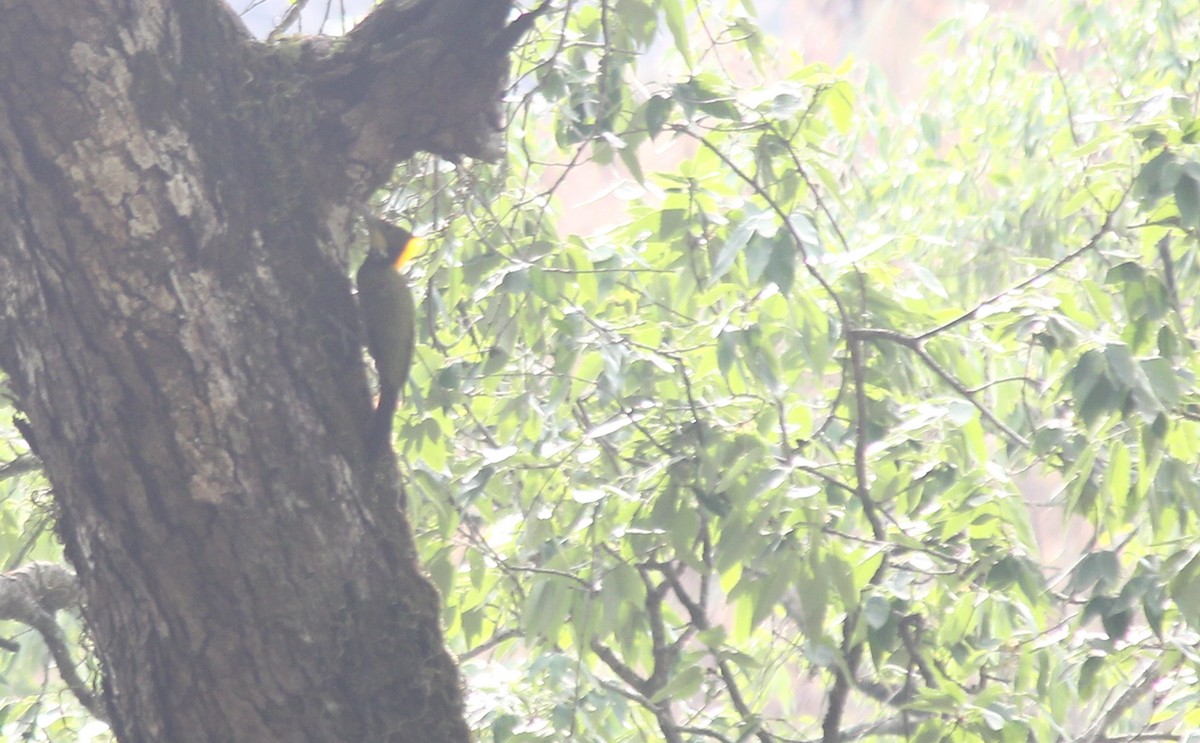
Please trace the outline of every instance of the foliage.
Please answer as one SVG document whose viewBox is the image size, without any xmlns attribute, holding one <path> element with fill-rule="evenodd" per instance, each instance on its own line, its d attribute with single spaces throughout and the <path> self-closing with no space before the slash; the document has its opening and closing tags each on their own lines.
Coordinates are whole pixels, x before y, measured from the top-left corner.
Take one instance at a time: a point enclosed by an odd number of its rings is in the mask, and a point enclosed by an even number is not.
<svg viewBox="0 0 1200 743">
<path fill-rule="evenodd" d="M 456 167 L 423 158 L 405 166 L 384 201 L 433 237 L 436 250 L 415 268 L 425 323 L 397 431 L 422 558 L 443 595 L 448 642 L 461 654 L 481 741 L 749 740 L 868 739 L 900 734 L 913 741 L 1084 740 L 1172 736 L 1200 724 L 1195 645 L 1200 624 L 1200 546 L 1190 514 L 1199 503 L 1200 405 L 1191 298 L 1199 292 L 1200 160 L 1197 149 L 1197 3 L 1074 3 L 1042 30 L 1005 16 L 947 21 L 928 39 L 926 94 L 912 105 L 893 100 L 879 74 L 810 63 L 763 34 L 748 3 L 632 0 L 578 0 L 544 18 L 538 35 L 518 51 L 505 163 Z M 0 724 L 6 737 L 80 741 L 77 711 L 37 725 L 37 687 L 13 685 Z M 9 499 L 2 513 L 6 555 L 17 555 L 35 510 Z M 602 227 L 571 229 L 581 214 Z"/>
<path fill-rule="evenodd" d="M 1190 536 L 1197 493 L 1198 403 L 1192 321 L 1200 206 L 1200 163 L 1196 148 L 1196 7 L 1072 5 L 1054 27 L 1038 30 L 1006 16 L 948 21 L 927 40 L 928 93 L 912 106 L 891 99 L 880 76 L 810 63 L 773 45 L 741 4 L 625 1 L 575 4 L 521 51 L 506 163 L 458 169 L 418 161 L 400 175 L 391 203 L 437 236 L 442 248 L 424 268 L 426 332 L 399 431 L 423 556 L 446 601 L 446 626 L 474 690 L 475 724 L 490 740 L 783 740 L 907 735 L 911 740 L 1050 740 L 1163 734 L 1195 727 L 1198 542 Z M 564 227 L 584 209 L 603 226 L 580 233 Z M 615 183 L 588 207 L 577 184 Z"/>
</svg>

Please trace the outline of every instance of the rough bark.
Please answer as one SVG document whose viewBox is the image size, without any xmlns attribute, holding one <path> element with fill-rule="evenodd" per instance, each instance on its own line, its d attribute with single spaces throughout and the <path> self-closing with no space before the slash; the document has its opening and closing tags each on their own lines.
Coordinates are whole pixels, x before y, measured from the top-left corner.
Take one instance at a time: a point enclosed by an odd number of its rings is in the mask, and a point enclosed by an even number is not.
<svg viewBox="0 0 1200 743">
<path fill-rule="evenodd" d="M 346 40 L 259 45 L 219 0 L 6 0 L 0 38 L 0 358 L 55 491 L 61 537 L 84 592 L 86 616 L 104 669 L 104 701 L 118 738 L 128 741 L 466 741 L 459 677 L 440 636 L 437 594 L 420 573 L 392 461 L 371 470 L 363 449 L 371 405 L 347 267 L 350 228 L 357 206 L 398 160 L 424 149 L 451 156 L 487 154 L 507 52 L 520 26 L 505 28 L 511 0 L 429 0 L 384 6 Z"/>
</svg>

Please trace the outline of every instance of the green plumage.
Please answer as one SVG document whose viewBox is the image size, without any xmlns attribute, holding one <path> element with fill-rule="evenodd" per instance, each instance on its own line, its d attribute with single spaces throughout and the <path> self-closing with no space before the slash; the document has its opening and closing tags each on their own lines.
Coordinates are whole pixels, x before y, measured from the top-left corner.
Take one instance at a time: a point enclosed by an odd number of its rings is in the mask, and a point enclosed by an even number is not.
<svg viewBox="0 0 1200 743">
<path fill-rule="evenodd" d="M 390 442 L 391 425 L 401 391 L 408 378 L 415 345 L 415 302 L 407 281 L 400 271 L 415 246 L 415 240 L 410 233 L 382 220 L 368 218 L 371 249 L 356 275 L 360 306 L 366 331 L 368 349 L 375 362 L 380 386 L 380 401 L 373 416 L 368 437 L 368 449 L 373 455 L 381 452 Z"/>
</svg>

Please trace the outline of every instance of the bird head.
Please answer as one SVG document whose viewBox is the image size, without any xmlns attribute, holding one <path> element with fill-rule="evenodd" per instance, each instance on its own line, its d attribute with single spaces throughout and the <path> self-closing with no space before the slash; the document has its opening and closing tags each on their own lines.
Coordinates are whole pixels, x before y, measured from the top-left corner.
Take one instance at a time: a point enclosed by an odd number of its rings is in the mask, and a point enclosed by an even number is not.
<svg viewBox="0 0 1200 743">
<path fill-rule="evenodd" d="M 408 231 L 380 218 L 369 216 L 367 222 L 371 253 L 390 264 L 397 271 L 424 246 L 424 239 L 413 235 Z"/>
</svg>

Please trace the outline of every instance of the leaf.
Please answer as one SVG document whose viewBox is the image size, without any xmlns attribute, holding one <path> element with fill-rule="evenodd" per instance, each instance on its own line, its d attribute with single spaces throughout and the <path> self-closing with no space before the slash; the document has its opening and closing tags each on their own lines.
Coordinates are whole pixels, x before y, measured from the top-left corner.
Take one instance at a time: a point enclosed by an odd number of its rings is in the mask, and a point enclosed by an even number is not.
<svg viewBox="0 0 1200 743">
<path fill-rule="evenodd" d="M 644 115 L 648 132 L 652 140 L 660 133 L 669 117 L 674 106 L 674 101 L 666 96 L 655 94 L 644 104 Z"/>
<path fill-rule="evenodd" d="M 652 702 L 661 702 L 665 700 L 687 699 L 696 694 L 699 690 L 704 679 L 704 670 L 701 666 L 693 664 L 670 676 L 670 680 L 652 697 Z"/>
<path fill-rule="evenodd" d="M 1178 403 L 1182 396 L 1182 391 L 1176 371 L 1169 360 L 1161 357 L 1157 357 L 1143 360 L 1138 363 L 1155 397 L 1164 409 L 1172 408 Z"/>
<path fill-rule="evenodd" d="M 426 563 L 426 568 L 434 584 L 443 595 L 449 595 L 453 589 L 455 573 L 455 567 L 445 549 L 441 550 L 434 558 Z"/>
<path fill-rule="evenodd" d="M 563 623 L 566 619 L 571 600 L 571 594 L 560 578 L 554 577 L 544 577 L 535 583 L 522 612 L 522 628 L 527 636 L 541 636 L 547 638 L 552 642 L 556 641 Z"/>
<path fill-rule="evenodd" d="M 781 379 L 779 359 L 774 349 L 766 343 L 761 327 L 755 325 L 745 330 L 741 336 L 741 345 L 744 351 L 746 364 L 753 376 L 761 382 L 774 394 L 780 394 L 784 388 Z"/>
<path fill-rule="evenodd" d="M 1089 349 L 1079 360 L 1073 369 L 1066 376 L 1072 388 L 1073 401 L 1086 426 L 1092 427 L 1098 420 L 1120 410 L 1123 405 L 1125 395 L 1120 394 L 1107 375 L 1107 366 L 1101 352 Z"/>
<path fill-rule="evenodd" d="M 1200 228 L 1200 183 L 1195 176 L 1184 172 L 1175 185 L 1175 198 L 1181 221 L 1184 226 L 1194 230 Z"/>
<path fill-rule="evenodd" d="M 722 376 L 727 379 L 730 371 L 737 358 L 737 349 L 740 343 L 741 331 L 731 330 L 724 330 L 717 336 L 717 358 L 718 368 Z"/>
<path fill-rule="evenodd" d="M 690 49 L 687 21 L 688 15 L 682 0 L 661 0 L 659 5 L 666 18 L 668 28 L 674 40 L 675 46 L 682 56 L 687 67 L 691 68 L 694 64 Z"/>
<path fill-rule="evenodd" d="M 1002 731 L 1007 723 L 1006 717 L 1001 713 L 995 710 L 988 708 L 979 708 L 980 715 L 983 720 L 986 727 L 993 732 Z"/>
<path fill-rule="evenodd" d="M 1196 588 L 1200 583 L 1200 555 L 1195 555 L 1185 564 L 1171 580 L 1169 584 L 1169 593 L 1184 618 L 1193 629 L 1200 627 L 1200 592 Z"/>
<path fill-rule="evenodd" d="M 1107 635 L 1110 640 L 1119 640 L 1124 639 L 1132 619 L 1132 612 L 1126 609 L 1105 613 L 1101 615 L 1101 623 Z"/>
<path fill-rule="evenodd" d="M 848 83 L 840 81 L 832 86 L 825 94 L 824 101 L 839 132 L 844 135 L 850 131 L 853 123 L 854 103 L 853 90 Z"/>
<path fill-rule="evenodd" d="M 492 721 L 490 726 L 493 743 L 505 743 L 513 734 L 518 725 L 523 721 L 516 715 L 505 713 L 499 715 Z"/>
<path fill-rule="evenodd" d="M 867 598 L 862 607 L 863 616 L 868 625 L 874 629 L 878 629 L 884 626 L 888 621 L 891 615 L 891 607 L 888 601 L 881 596 L 873 594 Z"/>
<path fill-rule="evenodd" d="M 826 637 L 806 639 L 803 648 L 805 657 L 816 666 L 822 668 L 832 667 L 837 662 L 838 656 L 836 648 Z"/>
<path fill-rule="evenodd" d="M 1180 170 L 1174 154 L 1167 149 L 1163 149 L 1160 153 L 1145 164 L 1134 180 L 1134 192 L 1143 198 L 1151 206 L 1165 194 L 1173 192 L 1179 178 Z"/>
<path fill-rule="evenodd" d="M 474 608 L 461 612 L 460 619 L 463 636 L 468 644 L 476 643 L 482 632 L 483 623 L 485 618 L 483 610 L 478 608 Z"/>
<path fill-rule="evenodd" d="M 744 220 L 735 227 L 718 250 L 713 264 L 708 282 L 709 286 L 713 285 L 727 273 L 755 230 L 753 223 Z"/>
<path fill-rule="evenodd" d="M 1155 584 L 1142 596 L 1142 608 L 1147 624 L 1159 639 L 1163 639 L 1163 619 L 1165 615 L 1165 597 L 1161 585 Z"/>
<path fill-rule="evenodd" d="M 717 88 L 721 85 L 721 81 L 712 75 L 700 74 L 693 77 L 687 81 L 673 86 L 673 98 L 687 110 L 692 111 L 698 110 L 715 117 L 733 121 L 740 121 L 742 117 L 731 92 L 719 92 Z M 711 157 L 711 152 L 704 156 Z"/>
<path fill-rule="evenodd" d="M 1080 593 L 1094 588 L 1098 592 L 1106 591 L 1115 586 L 1120 576 L 1120 566 L 1117 554 L 1110 550 L 1100 550 L 1086 555 L 1072 572 L 1069 590 L 1072 594 Z"/>
<path fill-rule="evenodd" d="M 1137 386 L 1141 378 L 1140 372 L 1128 347 L 1123 344 L 1108 344 L 1104 350 L 1104 355 L 1111 378 L 1120 383 L 1127 389 L 1131 389 Z"/>
<path fill-rule="evenodd" d="M 1087 700 L 1091 698 L 1094 693 L 1096 688 L 1097 676 L 1102 669 L 1105 661 L 1105 656 L 1093 655 L 1086 659 L 1081 668 L 1077 687 L 1081 698 Z"/>
<path fill-rule="evenodd" d="M 1130 496 L 1132 464 L 1129 447 L 1123 441 L 1114 441 L 1109 450 L 1109 461 L 1106 474 L 1107 485 L 1115 506 L 1119 512 L 1126 513 L 1126 505 Z"/>
<path fill-rule="evenodd" d="M 663 239 L 670 239 L 676 236 L 683 229 L 687 222 L 687 215 L 682 209 L 667 209 L 660 212 L 659 229 L 658 236 Z"/>
<path fill-rule="evenodd" d="M 752 601 L 753 605 L 751 624 L 756 627 L 769 616 L 773 614 L 787 588 L 791 582 L 791 571 L 787 566 L 778 565 L 755 581 L 751 590 L 747 597 Z"/>
<path fill-rule="evenodd" d="M 822 628 L 828 607 L 830 583 L 830 577 L 823 561 L 810 559 L 811 570 L 801 568 L 798 572 L 796 582 L 797 596 L 806 624 L 804 630 L 807 635 L 816 632 Z"/>
<path fill-rule="evenodd" d="M 639 184 L 644 184 L 646 179 L 641 164 L 639 153 L 640 149 L 636 146 L 628 146 L 617 149 L 617 153 L 625 167 Z"/>
<path fill-rule="evenodd" d="M 798 211 L 789 215 L 789 223 L 799 239 L 806 249 L 815 249 L 820 247 L 820 243 L 819 234 L 811 216 L 807 213 Z"/>
<path fill-rule="evenodd" d="M 974 626 L 978 609 L 978 600 L 974 594 L 967 593 L 958 597 L 953 607 L 941 623 L 938 633 L 938 644 L 948 647 L 961 643 Z"/>
<path fill-rule="evenodd" d="M 1106 284 L 1129 283 L 1140 282 L 1144 280 L 1146 273 L 1142 266 L 1136 262 L 1132 261 L 1124 261 L 1111 268 L 1106 272 L 1104 280 Z"/>
<path fill-rule="evenodd" d="M 771 247 L 770 257 L 764 275 L 770 283 L 774 283 L 785 294 L 790 291 L 794 282 L 797 252 L 789 236 L 780 232 L 770 243 Z"/>
</svg>

